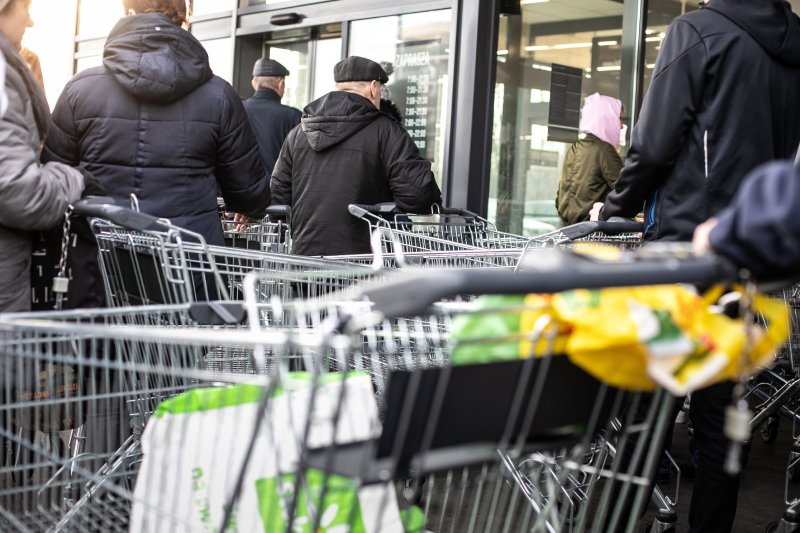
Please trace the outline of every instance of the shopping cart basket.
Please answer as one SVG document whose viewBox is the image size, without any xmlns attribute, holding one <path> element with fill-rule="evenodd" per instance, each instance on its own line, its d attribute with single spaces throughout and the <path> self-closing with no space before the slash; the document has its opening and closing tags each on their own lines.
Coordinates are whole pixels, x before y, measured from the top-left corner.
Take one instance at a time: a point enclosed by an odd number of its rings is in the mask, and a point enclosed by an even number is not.
<svg viewBox="0 0 800 533">
<path fill-rule="evenodd" d="M 455 208 L 440 208 L 432 214 L 422 215 L 399 213 L 393 203 L 371 205 L 352 204 L 347 208 L 352 215 L 363 220 L 372 232 L 381 230 L 383 251 L 390 252 L 399 241 L 405 252 L 441 252 L 464 251 L 477 249 L 506 250 L 512 249 L 525 250 L 557 245 L 564 245 L 574 241 L 587 240 L 610 243 L 631 247 L 641 243 L 641 224 L 621 219 L 608 224 L 604 222 L 583 222 L 535 237 L 528 237 L 497 231 L 494 225 L 469 211 Z"/>
<path fill-rule="evenodd" d="M 100 198 L 90 202 L 82 201 L 75 204 L 74 213 L 93 218 L 92 225 L 99 248 L 99 262 L 103 276 L 109 307 L 138 305 L 169 304 L 222 299 L 234 300 L 241 299 L 241 282 L 244 275 L 255 269 L 272 272 L 276 275 L 262 284 L 261 293 L 267 298 L 273 296 L 284 299 L 296 297 L 315 297 L 354 283 L 359 279 L 373 276 L 371 269 L 366 266 L 232 247 L 209 246 L 200 235 L 172 225 L 168 221 L 113 205 Z M 304 281 L 294 277 L 290 283 L 280 276 L 292 272 L 308 273 Z"/>
<path fill-rule="evenodd" d="M 56 469 L 47 481 L 7 490 L 0 514 L 12 530 L 46 529 L 56 523 L 65 530 L 126 530 L 130 519 L 134 530 L 234 529 L 249 530 L 317 530 L 361 523 L 364 531 L 443 530 L 476 531 L 589 529 L 601 531 L 614 520 L 629 530 L 635 520 L 629 509 L 647 499 L 647 473 L 655 466 L 658 455 L 631 432 L 660 433 L 669 419 L 669 406 L 660 394 L 640 424 L 625 425 L 637 395 L 605 386 L 561 357 L 542 357 L 484 365 L 455 367 L 437 362 L 403 366 L 425 327 L 404 333 L 412 338 L 397 355 L 384 392 L 371 407 L 372 386 L 351 363 L 365 347 L 366 332 L 384 321 L 423 314 L 432 302 L 463 292 L 517 293 L 644 283 L 716 281 L 730 275 L 714 263 L 698 261 L 680 269 L 673 263 L 622 265 L 617 274 L 590 264 L 578 269 L 546 260 L 533 272 L 510 273 L 479 269 L 442 272 L 366 289 L 367 311 L 327 315 L 326 327 L 251 331 L 182 327 L 95 326 L 26 317 L 3 317 L 1 347 L 6 360 L 75 365 L 114 372 L 132 381 L 132 405 L 173 395 L 195 385 L 211 392 L 179 394 L 148 420 L 141 442 L 145 454 L 129 452 L 140 464 L 115 477 L 106 469 L 91 470 L 34 440 L 7 430 L 2 433 L 35 455 L 27 464 Z M 211 371 L 193 364 L 215 347 L 231 345 L 250 352 L 255 361 L 267 350 L 280 360 L 267 381 L 253 382 L 251 376 Z M 601 481 L 587 484 L 587 501 L 578 511 L 559 497 L 569 473 L 580 471 Z M 631 450 L 630 467 L 584 460 L 598 434 L 614 442 L 618 457 Z M 424 479 L 421 505 L 402 500 L 392 482 Z M 74 396 L 48 398 L 53 408 L 98 400 L 80 387 Z M 307 378 L 301 379 L 287 373 L 291 355 L 303 356 Z M 12 396 L 2 407 L 7 419 L 31 405 Z M 62 498 L 65 486 L 81 487 L 78 502 L 71 505 Z M 210 399 L 231 394 L 237 402 L 222 402 L 232 410 L 214 409 Z M 538 468 L 522 471 L 515 465 L 533 452 Z M 529 335 L 546 341 L 552 333 L 543 321 Z M 332 361 L 357 372 L 329 372 Z M 610 417 L 623 421 L 620 430 L 608 424 Z M 234 385 L 223 389 L 207 387 L 217 382 Z M 117 349 L 113 358 L 105 346 Z M 562 383 L 578 384 L 573 391 Z"/>
<path fill-rule="evenodd" d="M 261 220 L 253 222 L 238 222 L 233 220 L 233 214 L 225 212 L 224 203 L 220 197 L 218 201 L 225 242 L 226 246 L 280 253 L 291 253 L 291 207 L 282 205 L 273 205 L 268 207 L 265 215 Z"/>
</svg>

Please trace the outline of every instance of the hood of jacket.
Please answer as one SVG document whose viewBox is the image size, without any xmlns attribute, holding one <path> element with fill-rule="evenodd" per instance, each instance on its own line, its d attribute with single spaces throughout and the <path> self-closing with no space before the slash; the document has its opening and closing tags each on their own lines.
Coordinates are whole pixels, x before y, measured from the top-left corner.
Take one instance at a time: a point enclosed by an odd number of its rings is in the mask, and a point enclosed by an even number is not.
<svg viewBox="0 0 800 533">
<path fill-rule="evenodd" d="M 312 149 L 319 152 L 331 147 L 350 137 L 365 127 L 382 114 L 371 102 L 362 96 L 346 92 L 334 91 L 312 102 L 305 107 L 301 121 L 302 129 Z"/>
<path fill-rule="evenodd" d="M 164 14 L 147 13 L 123 17 L 111 31 L 104 48 L 103 63 L 115 78 L 129 93 L 142 100 L 160 103 L 169 103 L 179 99 L 210 79 L 213 74 L 209 65 L 207 54 L 200 42 L 188 32 L 172 23 Z"/>
<path fill-rule="evenodd" d="M 795 66 L 800 64 L 800 18 L 792 12 L 790 4 L 785 0 L 712 0 L 705 8 L 716 12 L 728 18 L 747 32 L 767 52 L 781 63 Z"/>
</svg>

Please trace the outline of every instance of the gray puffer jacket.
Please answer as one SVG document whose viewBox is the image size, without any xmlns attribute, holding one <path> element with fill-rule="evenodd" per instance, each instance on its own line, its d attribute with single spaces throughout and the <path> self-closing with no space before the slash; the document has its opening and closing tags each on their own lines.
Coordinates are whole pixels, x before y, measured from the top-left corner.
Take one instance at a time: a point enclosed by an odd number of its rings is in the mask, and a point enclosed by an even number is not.
<svg viewBox="0 0 800 533">
<path fill-rule="evenodd" d="M 0 43 L 7 65 L 5 87 L 8 100 L 8 106 L 0 122 L 0 208 L 0 312 L 23 311 L 30 308 L 30 287 L 31 231 L 49 229 L 59 224 L 68 205 L 80 198 L 83 190 L 83 175 L 77 170 L 61 163 L 49 163 L 43 166 L 39 162 L 41 135 L 34 112 L 35 98 L 31 97 L 29 88 L 38 89 L 27 80 L 30 75 L 22 59 L 4 36 L 0 33 Z"/>
</svg>

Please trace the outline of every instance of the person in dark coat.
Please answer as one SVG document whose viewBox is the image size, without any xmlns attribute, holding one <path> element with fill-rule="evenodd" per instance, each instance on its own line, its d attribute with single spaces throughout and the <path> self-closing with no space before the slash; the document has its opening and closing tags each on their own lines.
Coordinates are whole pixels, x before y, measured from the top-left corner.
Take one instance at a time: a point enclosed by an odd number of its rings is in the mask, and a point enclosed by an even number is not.
<svg viewBox="0 0 800 533">
<path fill-rule="evenodd" d="M 633 217 L 645 208 L 645 240 L 689 241 L 697 225 L 716 214 L 730 203 L 747 173 L 766 161 L 790 158 L 800 141 L 800 99 L 796 98 L 800 80 L 800 20 L 785 0 L 708 0 L 699 9 L 676 18 L 666 32 L 639 119 L 633 130 L 631 146 L 617 183 L 604 204 L 596 204 L 592 214 L 602 221 L 614 216 Z M 725 408 L 731 401 L 734 383 L 724 382 L 693 393 L 690 408 L 698 464 L 689 514 L 690 532 L 727 532 L 734 524 L 740 476 L 731 476 L 723 469 L 729 442 L 724 434 Z"/>
<path fill-rule="evenodd" d="M 254 63 L 252 84 L 255 94 L 244 102 L 245 109 L 259 144 L 261 157 L 267 172 L 271 174 L 283 143 L 289 132 L 300 123 L 302 113 L 298 110 L 280 103 L 285 91 L 285 79 L 290 73 L 280 62 L 262 57 Z"/>
<path fill-rule="evenodd" d="M 364 58 L 352 56 L 336 64 L 333 71 L 337 89 L 306 106 L 301 124 L 290 132 L 284 144 L 272 175 L 271 185 L 274 202 L 292 206 L 292 226 L 293 252 L 302 255 L 328 255 L 370 253 L 370 237 L 366 224 L 348 213 L 348 205 L 353 203 L 370 204 L 393 202 L 404 212 L 430 212 L 432 204 L 441 202 L 441 193 L 431 170 L 431 163 L 422 158 L 416 146 L 404 128 L 380 110 L 380 87 L 388 78 L 379 64 Z"/>
<path fill-rule="evenodd" d="M 53 111 L 53 128 L 46 141 L 44 159 L 83 166 L 99 178 L 109 195 L 119 204 L 128 205 L 130 193 L 137 195 L 141 211 L 169 219 L 175 224 L 203 235 L 209 243 L 223 245 L 223 236 L 216 197 L 218 185 L 229 212 L 259 216 L 270 203 L 268 177 L 259 155 L 257 142 L 240 99 L 230 84 L 212 73 L 206 52 L 200 42 L 181 26 L 186 20 L 186 0 L 123 0 L 127 15 L 119 21 L 109 34 L 104 49 L 102 66 L 86 69 L 71 79 L 65 87 Z"/>
<path fill-rule="evenodd" d="M 789 163 L 770 163 L 759 167 L 748 176 L 732 204 L 714 217 L 696 228 L 693 239 L 693 248 L 696 253 L 704 253 L 710 250 L 727 258 L 740 267 L 746 268 L 759 279 L 793 279 L 800 275 L 800 217 L 796 216 L 800 208 L 800 166 L 794 166 Z"/>
<path fill-rule="evenodd" d="M 645 209 L 646 239 L 689 240 L 695 227 L 729 204 L 747 173 L 766 161 L 790 158 L 800 140 L 800 103 L 796 89 L 800 84 L 800 21 L 786 0 L 709 0 L 700 9 L 676 18 L 668 29 L 655 65 L 652 82 L 644 100 L 639 120 L 633 130 L 631 146 L 617 184 L 599 211 L 600 220 L 614 216 L 631 217 Z"/>
</svg>

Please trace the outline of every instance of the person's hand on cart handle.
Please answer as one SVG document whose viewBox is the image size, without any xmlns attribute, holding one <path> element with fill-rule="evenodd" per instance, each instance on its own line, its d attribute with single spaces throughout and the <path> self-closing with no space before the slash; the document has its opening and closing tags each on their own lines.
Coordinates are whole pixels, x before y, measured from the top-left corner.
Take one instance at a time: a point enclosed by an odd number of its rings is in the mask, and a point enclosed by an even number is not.
<svg viewBox="0 0 800 533">
<path fill-rule="evenodd" d="M 252 223 L 259 222 L 260 219 L 256 218 L 249 217 L 245 215 L 239 213 L 235 213 L 233 217 L 233 223 L 239 223 L 235 226 L 234 230 L 238 232 L 243 230 L 247 228 L 247 223 Z"/>
<path fill-rule="evenodd" d="M 692 252 L 698 255 L 708 253 L 710 250 L 710 245 L 709 236 L 712 230 L 717 224 L 717 219 L 711 218 L 695 228 L 692 241 Z"/>
<path fill-rule="evenodd" d="M 604 205 L 604 203 L 600 202 L 595 202 L 589 214 L 590 218 L 588 219 L 591 221 L 599 221 L 600 212 Z"/>
</svg>

